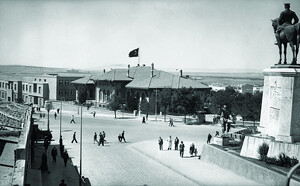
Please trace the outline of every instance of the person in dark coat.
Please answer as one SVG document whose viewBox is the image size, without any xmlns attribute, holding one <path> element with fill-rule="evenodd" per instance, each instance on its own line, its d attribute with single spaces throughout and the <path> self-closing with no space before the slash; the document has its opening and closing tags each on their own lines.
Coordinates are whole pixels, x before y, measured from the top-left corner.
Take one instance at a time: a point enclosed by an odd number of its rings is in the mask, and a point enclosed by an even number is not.
<svg viewBox="0 0 300 186">
<path fill-rule="evenodd" d="M 49 144 L 48 138 L 47 135 L 44 139 L 44 144 L 45 152 L 48 150 Z"/>
<path fill-rule="evenodd" d="M 98 145 L 100 146 L 101 143 L 103 147 L 104 145 L 104 137 L 102 133 L 100 131 L 99 137 L 99 141 Z"/>
<path fill-rule="evenodd" d="M 68 159 L 69 159 L 69 156 L 66 150 L 64 150 L 63 157 L 65 167 L 66 167 Z"/>
<path fill-rule="evenodd" d="M 67 186 L 67 185 L 64 181 L 64 179 L 62 179 L 60 184 L 58 185 L 61 186 Z"/>
<path fill-rule="evenodd" d="M 182 157 L 183 159 L 185 145 L 184 144 L 182 140 L 181 143 L 179 146 L 180 153 L 180 157 Z"/>
<path fill-rule="evenodd" d="M 96 141 L 97 144 L 97 133 L 95 131 L 94 138 L 94 145 Z"/>
<path fill-rule="evenodd" d="M 209 132 L 207 139 L 207 143 L 210 143 L 212 136 Z"/>
<path fill-rule="evenodd" d="M 56 121 L 57 115 L 56 111 L 54 114 L 54 115 Z"/>
<path fill-rule="evenodd" d="M 121 142 L 123 138 L 124 142 L 126 142 L 125 137 L 125 133 L 124 135 L 125 131 L 122 132 L 122 137 Z"/>
<path fill-rule="evenodd" d="M 146 123 L 146 120 L 144 116 L 143 115 L 142 122 L 142 123 Z"/>
<path fill-rule="evenodd" d="M 40 168 L 42 172 L 44 172 L 48 171 L 47 158 L 47 157 L 46 153 L 43 153 L 42 158 L 42 160 Z"/>
<path fill-rule="evenodd" d="M 78 143 L 76 139 L 76 132 L 74 132 L 73 136 L 73 140 L 71 142 L 72 144 L 75 140 L 76 143 Z"/>
<path fill-rule="evenodd" d="M 56 162 L 57 151 L 56 147 L 53 147 L 51 153 L 52 157 L 54 162 Z"/>
<path fill-rule="evenodd" d="M 158 140 L 159 147 L 159 150 L 163 150 L 163 140 L 160 136 Z"/>
<path fill-rule="evenodd" d="M 174 141 L 175 146 L 175 150 L 179 150 L 178 149 L 179 140 L 177 136 Z"/>
</svg>

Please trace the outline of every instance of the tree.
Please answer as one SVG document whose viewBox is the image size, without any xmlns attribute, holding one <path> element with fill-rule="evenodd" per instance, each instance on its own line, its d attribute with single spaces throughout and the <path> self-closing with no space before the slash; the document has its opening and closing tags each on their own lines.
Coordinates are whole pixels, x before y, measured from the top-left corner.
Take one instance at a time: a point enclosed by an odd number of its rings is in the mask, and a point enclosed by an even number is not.
<svg viewBox="0 0 300 186">
<path fill-rule="evenodd" d="M 164 121 L 166 121 L 166 116 L 168 109 L 171 104 L 172 98 L 172 90 L 170 89 L 163 89 L 159 92 L 158 97 L 158 102 L 163 108 L 164 117 Z"/>
<path fill-rule="evenodd" d="M 136 110 L 138 110 L 138 106 L 139 102 L 138 98 L 133 96 L 134 97 L 129 96 L 126 104 L 127 110 L 131 111 Z"/>
<path fill-rule="evenodd" d="M 110 110 L 114 111 L 115 119 L 116 117 L 116 111 L 121 109 L 122 103 L 123 105 L 123 100 L 120 96 L 114 95 L 113 99 L 111 100 L 107 106 L 109 109 Z"/>
<path fill-rule="evenodd" d="M 201 110 L 199 109 L 203 108 L 203 104 L 201 101 L 201 97 L 198 92 L 191 88 L 182 88 L 174 91 L 174 92 L 171 99 L 171 104 L 170 111 L 184 115 L 184 121 L 186 124 L 186 115 L 189 115 L 196 114 L 196 111 Z"/>
<path fill-rule="evenodd" d="M 219 115 L 220 109 L 223 105 L 227 105 L 227 107 L 230 111 L 233 103 L 235 99 L 236 91 L 231 87 L 226 87 L 226 89 L 224 90 L 215 91 L 211 91 L 211 103 L 209 107 L 209 111 L 210 110 L 214 113 L 218 113 Z"/>
<path fill-rule="evenodd" d="M 85 92 L 81 92 L 79 95 L 78 100 L 81 105 L 83 103 L 86 102 L 86 100 L 87 96 Z"/>
</svg>

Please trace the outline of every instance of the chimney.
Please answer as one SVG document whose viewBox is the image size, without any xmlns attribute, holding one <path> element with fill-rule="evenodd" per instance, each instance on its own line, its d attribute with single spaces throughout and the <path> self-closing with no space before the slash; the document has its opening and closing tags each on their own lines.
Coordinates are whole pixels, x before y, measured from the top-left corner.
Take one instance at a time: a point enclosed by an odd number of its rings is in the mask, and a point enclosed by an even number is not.
<svg viewBox="0 0 300 186">
<path fill-rule="evenodd" d="M 130 65 L 128 63 L 127 76 L 128 78 L 129 76 Z"/>
<path fill-rule="evenodd" d="M 151 66 L 151 77 L 154 77 L 154 63 L 152 63 Z"/>
<path fill-rule="evenodd" d="M 182 77 L 183 73 L 182 69 L 181 71 L 180 69 L 180 77 Z"/>
<path fill-rule="evenodd" d="M 107 70 L 103 69 L 103 73 L 106 73 L 106 71 Z"/>
</svg>

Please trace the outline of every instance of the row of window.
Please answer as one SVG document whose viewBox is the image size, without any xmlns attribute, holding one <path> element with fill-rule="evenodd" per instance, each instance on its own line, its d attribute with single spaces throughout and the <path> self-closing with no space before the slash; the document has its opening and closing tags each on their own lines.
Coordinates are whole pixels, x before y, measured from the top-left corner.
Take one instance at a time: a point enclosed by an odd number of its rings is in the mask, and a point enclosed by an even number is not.
<svg viewBox="0 0 300 186">
<path fill-rule="evenodd" d="M 68 80 L 62 81 L 64 80 L 59 80 L 59 85 L 70 85 L 70 81 Z"/>
<path fill-rule="evenodd" d="M 23 91 L 27 91 L 25 92 L 29 91 L 31 94 L 32 90 L 32 86 L 31 85 L 27 86 L 29 85 L 24 85 L 24 83 L 22 87 Z M 33 93 L 36 93 L 37 91 L 37 84 L 34 84 L 33 87 Z M 38 87 L 38 93 L 41 94 L 41 87 Z"/>
<path fill-rule="evenodd" d="M 68 94 L 72 95 L 75 95 L 76 94 L 75 91 L 59 91 L 59 95 L 70 95 Z"/>
<path fill-rule="evenodd" d="M 37 81 L 37 78 L 35 78 L 34 81 Z M 48 80 L 44 79 L 44 83 L 45 82 Z M 41 79 L 39 79 L 39 82 L 41 82 Z"/>
</svg>

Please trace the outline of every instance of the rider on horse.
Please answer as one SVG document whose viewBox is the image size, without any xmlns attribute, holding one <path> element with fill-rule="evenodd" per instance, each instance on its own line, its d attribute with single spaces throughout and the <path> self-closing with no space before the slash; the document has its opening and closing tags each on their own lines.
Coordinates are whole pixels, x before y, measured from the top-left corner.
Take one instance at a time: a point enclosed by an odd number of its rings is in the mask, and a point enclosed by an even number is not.
<svg viewBox="0 0 300 186">
<path fill-rule="evenodd" d="M 285 3 L 284 6 L 285 6 L 285 10 L 282 12 L 281 13 L 278 22 L 279 20 L 279 26 L 278 26 L 275 34 L 276 40 L 275 45 L 278 45 L 279 41 L 279 36 L 280 32 L 284 29 L 285 26 L 297 24 L 299 20 L 295 12 L 291 10 L 290 9 L 290 3 Z M 294 21 L 292 24 L 292 20 L 294 19 Z"/>
</svg>

